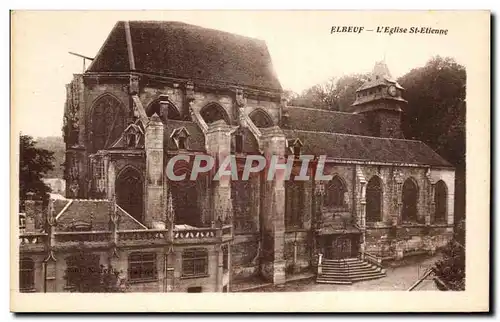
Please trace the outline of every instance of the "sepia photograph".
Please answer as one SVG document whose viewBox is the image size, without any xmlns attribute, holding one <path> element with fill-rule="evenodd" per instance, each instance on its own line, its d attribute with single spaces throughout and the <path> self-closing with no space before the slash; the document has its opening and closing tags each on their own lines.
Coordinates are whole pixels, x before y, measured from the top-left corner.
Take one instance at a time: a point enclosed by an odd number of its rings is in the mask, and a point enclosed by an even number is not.
<svg viewBox="0 0 500 322">
<path fill-rule="evenodd" d="M 489 12 L 469 12 L 482 34 L 464 34 L 461 19 L 450 12 L 402 12 L 272 11 L 64 12 L 11 11 L 12 76 L 11 139 L 17 150 L 11 157 L 16 200 L 12 200 L 12 224 L 11 291 L 19 295 L 57 293 L 233 293 L 226 296 L 261 293 L 304 294 L 372 291 L 372 296 L 396 294 L 464 294 L 472 288 L 468 263 L 473 260 L 488 268 L 487 250 L 471 254 L 469 239 L 489 235 L 488 200 L 478 198 L 469 203 L 470 190 L 489 191 L 489 184 L 470 186 L 467 175 L 482 169 L 469 163 L 469 144 L 476 127 L 469 127 L 471 108 L 481 116 L 489 138 L 489 103 L 470 106 L 470 75 L 477 78 L 477 65 L 470 67 L 468 39 L 476 37 L 483 46 L 482 53 L 489 57 Z M 467 229 L 470 214 L 481 223 L 470 236 Z M 489 147 L 474 155 L 489 163 Z M 479 74 L 489 89 L 489 74 Z M 469 208 L 483 201 L 481 212 Z M 23 302 L 14 306 L 22 311 Z"/>
</svg>

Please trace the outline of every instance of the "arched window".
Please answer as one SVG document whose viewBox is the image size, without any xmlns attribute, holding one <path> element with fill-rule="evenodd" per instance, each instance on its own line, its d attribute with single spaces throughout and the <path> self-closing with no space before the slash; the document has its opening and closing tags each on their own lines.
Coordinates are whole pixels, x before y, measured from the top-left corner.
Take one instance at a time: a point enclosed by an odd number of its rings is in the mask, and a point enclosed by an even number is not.
<svg viewBox="0 0 500 322">
<path fill-rule="evenodd" d="M 366 192 L 366 222 L 377 222 L 382 220 L 381 210 L 382 196 L 382 182 L 378 176 L 373 176 L 369 181 L 367 185 Z"/>
<path fill-rule="evenodd" d="M 435 208 L 434 221 L 437 223 L 447 223 L 447 187 L 443 180 L 441 180 L 436 183 L 434 192 Z"/>
<path fill-rule="evenodd" d="M 228 124 L 230 124 L 229 118 L 226 112 L 223 107 L 218 104 L 214 103 L 210 103 L 202 108 L 200 112 L 200 114 L 206 123 L 209 124 L 219 120 L 223 120 L 224 121 Z"/>
<path fill-rule="evenodd" d="M 190 180 L 190 175 L 189 171 L 179 170 L 174 170 L 175 175 L 180 175 L 185 173 L 186 175 L 185 179 L 180 181 L 170 181 L 169 184 L 171 189 L 175 216 L 175 224 L 184 224 L 199 227 L 202 225 L 201 210 L 199 209 L 197 184 L 199 180 L 195 181 Z"/>
<path fill-rule="evenodd" d="M 140 222 L 143 222 L 143 193 L 144 183 L 141 175 L 136 169 L 129 167 L 119 173 L 119 174 L 116 180 L 115 187 L 117 204 L 133 217 Z"/>
<path fill-rule="evenodd" d="M 249 117 L 256 126 L 260 128 L 266 128 L 271 127 L 273 126 L 273 122 L 270 116 L 266 112 L 261 109 L 257 109 L 250 113 Z"/>
<path fill-rule="evenodd" d="M 285 197 L 286 201 L 285 208 L 285 226 L 288 228 L 302 228 L 303 223 L 304 203 L 304 181 L 285 180 Z"/>
<path fill-rule="evenodd" d="M 31 258 L 21 258 L 19 261 L 19 288 L 20 292 L 23 292 L 28 291 L 34 289 L 34 277 L 35 273 L 34 262 Z"/>
<path fill-rule="evenodd" d="M 402 218 L 403 222 L 417 222 L 417 213 L 418 191 L 418 187 L 413 179 L 409 178 L 404 182 L 403 187 L 403 201 Z"/>
<path fill-rule="evenodd" d="M 111 95 L 104 95 L 95 102 L 92 109 L 91 124 L 92 133 L 91 137 L 92 147 L 94 152 L 99 150 L 108 148 L 111 145 L 120 137 L 124 130 L 126 118 L 125 112 L 120 101 Z"/>
<path fill-rule="evenodd" d="M 251 194 L 252 190 L 250 180 L 242 180 L 242 173 L 239 173 L 238 176 L 239 180 L 235 180 L 231 181 L 231 194 L 233 209 L 234 219 L 233 221 L 234 225 L 235 233 L 250 233 L 255 231 L 255 227 L 252 216 L 252 203 Z"/>
<path fill-rule="evenodd" d="M 163 108 L 162 107 L 160 103 L 160 99 L 158 99 L 149 104 L 145 111 L 147 116 L 150 117 L 155 113 L 160 117 L 163 122 L 166 122 L 167 119 L 177 120 L 181 120 L 181 115 L 179 111 L 174 105 L 174 104 L 169 101 L 166 105 L 166 111 L 161 109 Z"/>
<path fill-rule="evenodd" d="M 338 176 L 334 176 L 327 186 L 326 195 L 325 205 L 329 207 L 333 207 L 340 208 L 346 207 L 347 205 L 345 201 L 345 197 L 347 189 L 342 179 Z"/>
</svg>

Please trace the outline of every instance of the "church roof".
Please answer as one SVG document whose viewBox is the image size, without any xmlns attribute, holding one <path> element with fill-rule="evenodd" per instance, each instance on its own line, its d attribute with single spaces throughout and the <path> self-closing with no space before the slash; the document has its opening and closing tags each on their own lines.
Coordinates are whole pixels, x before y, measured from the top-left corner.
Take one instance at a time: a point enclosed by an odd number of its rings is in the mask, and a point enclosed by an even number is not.
<svg viewBox="0 0 500 322">
<path fill-rule="evenodd" d="M 211 81 L 278 91 L 283 90 L 273 69 L 272 62 L 265 41 L 179 22 L 167 21 L 118 21 L 87 71 L 92 72 L 127 72 L 133 70 L 141 72 L 166 76 L 205 81 Z"/>
<path fill-rule="evenodd" d="M 287 128 L 309 131 L 331 132 L 340 133 L 362 135 L 368 136 L 374 134 L 369 130 L 368 121 L 365 115 L 332 111 L 319 109 L 303 108 L 305 107 L 288 106 L 287 109 L 288 117 L 287 124 Z"/>
<path fill-rule="evenodd" d="M 61 231 L 70 230 L 75 224 L 91 224 L 91 230 L 98 231 L 104 231 L 109 230 L 109 221 L 110 201 L 106 200 L 102 200 L 66 199 L 65 201 L 61 200 L 55 201 L 54 206 L 57 222 L 57 230 Z M 140 229 L 147 229 L 129 214 L 121 208 L 117 206 L 117 210 L 121 216 L 121 220 L 119 226 L 119 230 Z"/>
<path fill-rule="evenodd" d="M 365 136 L 336 133 L 307 131 L 302 130 L 283 130 L 288 139 L 292 139 L 299 138 L 303 143 L 302 154 L 317 155 L 326 155 L 330 158 L 339 160 L 390 163 L 438 166 L 450 167 L 451 165 L 424 143 L 420 141 Z"/>
</svg>

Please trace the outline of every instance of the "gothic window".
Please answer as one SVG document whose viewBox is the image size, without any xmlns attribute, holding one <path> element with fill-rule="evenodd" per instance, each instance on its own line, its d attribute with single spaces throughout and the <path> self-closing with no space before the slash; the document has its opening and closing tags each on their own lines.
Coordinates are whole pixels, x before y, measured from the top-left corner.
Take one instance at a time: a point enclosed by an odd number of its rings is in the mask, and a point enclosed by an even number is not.
<svg viewBox="0 0 500 322">
<path fill-rule="evenodd" d="M 286 180 L 285 183 L 285 197 L 286 201 L 285 208 L 285 226 L 288 228 L 302 228 L 303 223 L 304 205 L 304 181 L 300 181 Z"/>
<path fill-rule="evenodd" d="M 99 193 L 103 193 L 105 190 L 106 180 L 106 176 L 103 159 L 101 158 L 95 158 L 97 159 L 93 159 L 91 163 L 93 167 L 92 176 L 93 174 L 94 186 L 95 192 Z"/>
<path fill-rule="evenodd" d="M 236 133 L 235 136 L 235 152 L 238 153 L 242 153 L 243 151 L 243 133 Z"/>
<path fill-rule="evenodd" d="M 93 150 L 94 152 L 99 150 L 108 148 L 120 137 L 124 130 L 125 126 L 125 113 L 121 103 L 117 99 L 110 95 L 105 95 L 97 100 L 94 105 L 92 111 L 91 124 L 92 134 L 91 139 Z"/>
<path fill-rule="evenodd" d="M 143 220 L 143 185 L 144 185 L 142 177 L 138 171 L 133 168 L 129 167 L 119 173 L 119 174 L 116 180 L 115 187 L 117 204 L 133 217 L 141 223 Z"/>
<path fill-rule="evenodd" d="M 183 251 L 182 258 L 182 277 L 204 277 L 208 275 L 208 251 L 205 249 L 198 249 L 187 249 Z"/>
<path fill-rule="evenodd" d="M 212 103 L 207 105 L 201 109 L 200 113 L 205 122 L 208 124 L 212 123 L 219 120 L 222 120 L 226 122 L 226 124 L 230 124 L 228 115 L 227 114 L 223 107 L 218 104 L 214 103 Z"/>
<path fill-rule="evenodd" d="M 403 222 L 417 222 L 417 212 L 418 192 L 418 188 L 416 184 L 411 177 L 404 182 L 403 187 L 403 195 L 402 197 L 403 201 L 402 218 Z"/>
<path fill-rule="evenodd" d="M 28 291 L 34 289 L 34 278 L 35 274 L 34 261 L 30 258 L 21 258 L 19 261 L 19 290 L 22 292 Z"/>
<path fill-rule="evenodd" d="M 270 116 L 264 111 L 260 109 L 257 109 L 252 112 L 251 112 L 249 116 L 252 121 L 257 127 L 262 128 L 266 128 L 271 127 L 273 126 L 273 122 Z"/>
<path fill-rule="evenodd" d="M 157 277 L 157 266 L 156 253 L 144 253 L 134 252 L 129 255 L 128 260 L 128 272 L 130 281 L 142 281 L 155 280 Z"/>
<path fill-rule="evenodd" d="M 436 183 L 434 192 L 435 208 L 434 221 L 437 223 L 446 223 L 447 203 L 447 187 L 445 183 L 441 180 Z"/>
<path fill-rule="evenodd" d="M 169 119 L 174 120 L 181 120 L 181 115 L 179 111 L 174 105 L 174 104 L 169 101 L 162 110 L 162 107 L 160 101 L 160 99 L 157 99 L 147 106 L 145 111 L 147 116 L 150 117 L 154 114 L 156 113 L 164 123 Z"/>
<path fill-rule="evenodd" d="M 373 176 L 369 181 L 367 185 L 366 192 L 366 222 L 377 222 L 382 220 L 381 206 L 382 202 L 382 182 L 378 176 Z"/>
<path fill-rule="evenodd" d="M 179 137 L 178 140 L 178 146 L 179 150 L 185 150 L 186 148 L 186 142 L 187 138 L 185 137 Z"/>
<path fill-rule="evenodd" d="M 334 177 L 330 182 L 327 188 L 326 195 L 325 205 L 329 207 L 342 208 L 347 206 L 345 202 L 345 196 L 347 189 L 342 179 L 338 176 L 334 176 Z"/>
<path fill-rule="evenodd" d="M 201 226 L 201 212 L 198 205 L 198 198 L 197 181 L 193 181 L 189 180 L 190 174 L 187 172 L 185 179 L 180 181 L 172 181 L 169 183 L 171 188 L 174 208 L 175 216 L 174 222 L 177 224 L 185 224 L 195 226 Z M 176 175 L 180 175 L 177 172 Z"/>
<path fill-rule="evenodd" d="M 24 213 L 20 213 L 19 216 L 19 227 L 22 232 L 25 229 L 26 225 L 26 215 Z"/>
<path fill-rule="evenodd" d="M 238 175 L 239 180 L 235 180 L 231 181 L 231 197 L 233 205 L 234 223 L 235 227 L 235 233 L 239 233 L 252 232 L 255 228 L 253 223 L 252 216 L 252 201 L 251 194 L 252 190 L 250 180 L 241 180 L 242 176 L 241 171 Z"/>
</svg>

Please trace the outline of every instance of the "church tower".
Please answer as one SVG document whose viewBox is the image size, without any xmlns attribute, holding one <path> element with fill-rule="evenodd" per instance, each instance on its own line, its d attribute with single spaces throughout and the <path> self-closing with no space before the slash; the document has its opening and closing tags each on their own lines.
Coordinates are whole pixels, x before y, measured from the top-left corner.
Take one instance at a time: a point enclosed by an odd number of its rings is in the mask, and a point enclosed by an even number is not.
<svg viewBox="0 0 500 322">
<path fill-rule="evenodd" d="M 356 92 L 356 99 L 352 106 L 353 113 L 365 114 L 370 123 L 371 129 L 374 135 L 380 137 L 399 138 L 403 138 L 401 127 L 401 120 L 402 106 L 408 102 L 402 98 L 403 87 L 394 80 L 391 75 L 385 62 L 381 61 L 376 63 L 370 77 Z"/>
</svg>

